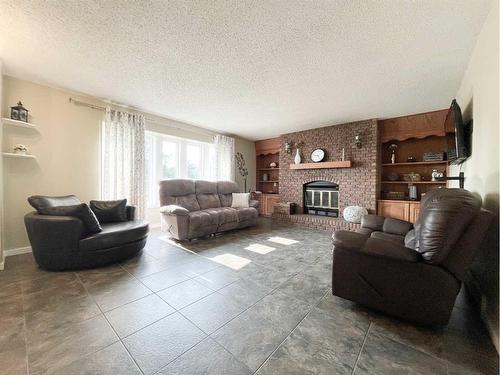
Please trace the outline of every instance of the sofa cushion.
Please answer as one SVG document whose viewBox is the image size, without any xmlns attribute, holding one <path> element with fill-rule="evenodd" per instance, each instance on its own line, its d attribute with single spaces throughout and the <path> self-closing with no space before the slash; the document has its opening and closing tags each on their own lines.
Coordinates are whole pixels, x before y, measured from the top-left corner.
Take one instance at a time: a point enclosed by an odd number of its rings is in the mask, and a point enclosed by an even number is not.
<svg viewBox="0 0 500 375">
<path fill-rule="evenodd" d="M 237 213 L 238 218 L 238 222 L 247 221 L 257 219 L 258 215 L 258 210 L 252 207 L 247 207 L 249 208 L 237 208 L 235 209 Z"/>
<path fill-rule="evenodd" d="M 388 233 L 377 231 L 375 231 L 371 233 L 370 237 L 373 238 L 384 240 L 396 243 L 404 246 L 404 236 Z"/>
<path fill-rule="evenodd" d="M 217 216 L 217 221 L 218 225 L 222 225 L 222 224 L 234 222 L 237 223 L 238 221 L 238 217 L 236 209 L 235 209 L 228 207 L 221 207 L 217 208 L 203 210 L 211 214 Z"/>
<path fill-rule="evenodd" d="M 247 208 L 251 206 L 249 204 L 250 200 L 250 193 L 233 193 L 232 196 L 232 200 L 231 207 L 234 208 Z"/>
<path fill-rule="evenodd" d="M 237 193 L 240 191 L 238 186 L 235 182 L 231 181 L 218 181 L 217 184 L 217 190 L 219 197 L 220 202 L 222 207 L 230 207 L 232 203 L 232 193 Z"/>
<path fill-rule="evenodd" d="M 217 193 L 217 183 L 212 181 L 197 180 L 195 183 L 195 193 L 201 210 L 202 209 L 221 207 L 219 197 Z"/>
<path fill-rule="evenodd" d="M 141 240 L 147 236 L 148 232 L 148 224 L 142 221 L 136 220 L 138 221 L 132 221 L 102 224 L 102 231 L 82 239 L 79 242 L 79 250 L 84 251 L 97 251 L 108 248 L 115 247 Z"/>
<path fill-rule="evenodd" d="M 176 205 L 183 207 L 189 211 L 195 211 L 200 209 L 195 193 L 195 184 L 194 180 L 182 179 L 175 179 L 160 181 L 160 188 L 159 192 L 160 196 L 160 202 L 161 206 Z"/>
<path fill-rule="evenodd" d="M 84 228 L 83 236 L 91 234 L 98 233 L 102 231 L 102 229 L 97 218 L 87 204 L 81 202 L 81 204 L 69 206 L 44 207 L 39 210 L 39 214 L 43 215 L 60 216 L 66 216 L 75 217 L 81 220 L 83 224 Z"/>
<path fill-rule="evenodd" d="M 201 209 L 217 208 L 221 206 L 220 203 L 219 196 L 216 194 L 198 194 L 197 197 L 198 203 Z"/>
<path fill-rule="evenodd" d="M 120 200 L 104 201 L 90 200 L 90 208 L 94 213 L 101 224 L 102 223 L 123 222 L 128 220 L 126 207 L 127 205 L 127 201 L 125 198 Z"/>
<path fill-rule="evenodd" d="M 431 264 L 441 264 L 446 258 L 449 252 L 472 221 L 480 211 L 482 202 L 480 198 L 467 190 L 461 189 L 443 188 L 441 189 L 435 189 L 427 193 L 421 202 L 421 207 L 417 236 L 418 246 L 418 250 L 426 261 Z"/>
<path fill-rule="evenodd" d="M 188 218 L 189 216 L 189 224 L 190 232 L 197 228 L 207 226 L 217 226 L 219 222 L 219 215 L 215 212 L 208 210 L 200 210 L 198 211 L 194 211 L 189 213 Z"/>
<path fill-rule="evenodd" d="M 364 228 L 370 229 L 374 231 L 381 231 L 383 230 L 383 226 L 385 219 L 384 217 L 375 215 L 363 215 L 361 219 L 361 227 Z"/>
<path fill-rule="evenodd" d="M 29 204 L 39 212 L 40 209 L 49 207 L 64 206 L 78 205 L 78 204 L 82 203 L 79 198 L 74 195 L 60 196 L 46 196 L 36 195 L 34 196 L 30 196 L 28 199 Z"/>
</svg>

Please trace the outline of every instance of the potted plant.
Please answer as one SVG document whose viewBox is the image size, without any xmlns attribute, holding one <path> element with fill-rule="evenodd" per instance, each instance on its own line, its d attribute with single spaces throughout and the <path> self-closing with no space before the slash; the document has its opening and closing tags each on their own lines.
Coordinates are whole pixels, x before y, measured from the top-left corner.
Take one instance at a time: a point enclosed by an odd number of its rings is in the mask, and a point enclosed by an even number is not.
<svg viewBox="0 0 500 375">
<path fill-rule="evenodd" d="M 246 164 L 243 156 L 241 152 L 237 152 L 235 156 L 236 162 L 238 169 L 239 173 L 243 179 L 244 181 L 244 191 L 247 192 L 247 183 L 248 169 L 246 168 Z"/>
</svg>

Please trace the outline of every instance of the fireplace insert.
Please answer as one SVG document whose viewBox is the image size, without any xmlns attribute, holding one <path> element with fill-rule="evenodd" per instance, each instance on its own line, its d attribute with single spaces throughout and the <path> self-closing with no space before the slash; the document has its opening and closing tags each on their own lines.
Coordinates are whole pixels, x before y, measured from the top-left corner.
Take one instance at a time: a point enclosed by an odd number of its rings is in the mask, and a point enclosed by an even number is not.
<svg viewBox="0 0 500 375">
<path fill-rule="evenodd" d="M 313 181 L 303 185 L 303 201 L 304 213 L 314 215 L 335 217 L 339 217 L 339 188 L 338 184 L 326 181 Z"/>
</svg>

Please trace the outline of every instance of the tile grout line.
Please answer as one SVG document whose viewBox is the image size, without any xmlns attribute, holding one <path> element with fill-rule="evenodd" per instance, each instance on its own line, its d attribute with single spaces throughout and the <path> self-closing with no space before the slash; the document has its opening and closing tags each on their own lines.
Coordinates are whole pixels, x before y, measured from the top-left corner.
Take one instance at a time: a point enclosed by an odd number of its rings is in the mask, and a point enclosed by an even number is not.
<svg viewBox="0 0 500 375">
<path fill-rule="evenodd" d="M 21 291 L 21 296 L 23 315 L 23 334 L 25 346 L 26 355 L 25 358 L 26 364 L 26 368 L 28 375 L 31 373 L 30 368 L 29 356 L 28 343 L 28 336 L 27 331 L 26 316 L 24 308 L 25 300 L 25 294 L 22 285 L 22 281 L 20 285 Z"/>
<path fill-rule="evenodd" d="M 259 366 L 252 374 L 256 374 L 268 361 L 272 356 L 283 344 L 293 333 L 297 328 L 310 314 L 313 310 L 323 299 L 329 292 L 328 289 L 321 298 L 313 305 L 311 307 L 307 313 L 296 325 L 287 335 L 277 346 L 273 351 Z"/>
<path fill-rule="evenodd" d="M 361 347 L 359 351 L 355 362 L 353 366 L 353 368 L 351 374 L 354 374 L 361 356 L 362 352 L 366 342 L 370 331 L 373 324 L 371 320 L 370 323 L 365 334 Z"/>
<path fill-rule="evenodd" d="M 93 296 L 91 295 L 78 274 L 76 273 L 75 273 L 77 278 L 89 296 L 96 305 L 101 312 L 101 314 L 118 339 L 118 340 L 92 353 L 89 353 L 86 357 L 89 355 L 94 354 L 100 351 L 109 347 L 117 342 L 120 342 L 125 349 L 129 356 L 132 360 L 141 373 L 144 375 L 144 371 L 142 369 L 138 364 L 114 328 L 99 305 L 95 300 Z M 119 265 L 122 269 L 121 265 Z"/>
</svg>

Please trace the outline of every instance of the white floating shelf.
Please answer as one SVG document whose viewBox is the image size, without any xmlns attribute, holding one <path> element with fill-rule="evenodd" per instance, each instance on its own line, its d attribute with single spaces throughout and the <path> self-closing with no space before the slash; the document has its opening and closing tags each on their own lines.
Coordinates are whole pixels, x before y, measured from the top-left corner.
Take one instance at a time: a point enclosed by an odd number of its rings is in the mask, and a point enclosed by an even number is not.
<svg viewBox="0 0 500 375">
<path fill-rule="evenodd" d="M 28 154 L 24 154 L 10 153 L 4 152 L 1 154 L 5 157 L 12 158 L 21 158 L 34 159 L 37 157 L 34 155 Z"/>
<path fill-rule="evenodd" d="M 2 123 L 13 126 L 22 127 L 26 128 L 35 129 L 36 127 L 36 125 L 29 123 L 21 121 L 11 119 L 7 118 L 2 118 Z"/>
</svg>

